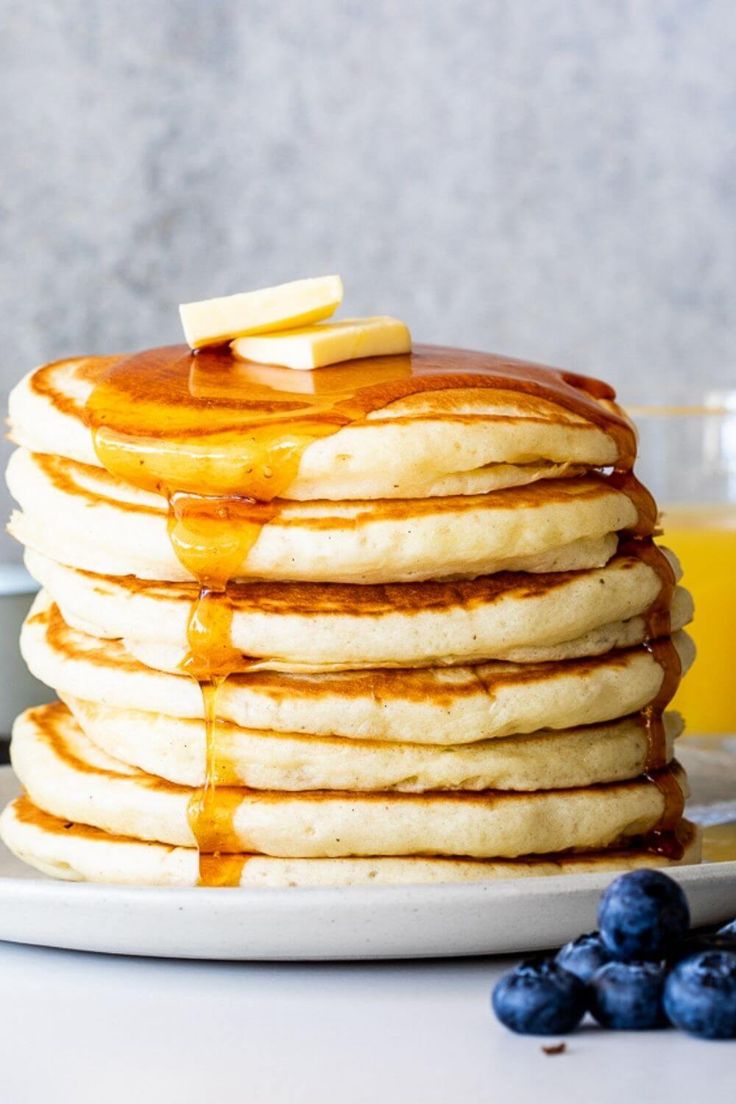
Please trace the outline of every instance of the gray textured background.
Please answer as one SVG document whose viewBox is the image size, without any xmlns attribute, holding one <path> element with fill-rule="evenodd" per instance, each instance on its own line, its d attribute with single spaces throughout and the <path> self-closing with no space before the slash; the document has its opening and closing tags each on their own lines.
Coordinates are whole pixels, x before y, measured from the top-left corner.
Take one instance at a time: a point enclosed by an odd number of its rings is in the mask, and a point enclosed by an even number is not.
<svg viewBox="0 0 736 1104">
<path fill-rule="evenodd" d="M 120 350 L 178 339 L 177 302 L 335 270 L 345 277 L 349 312 L 391 312 L 408 320 L 417 337 L 526 355 L 605 375 L 629 398 L 679 397 L 704 381 L 736 382 L 736 139 L 736 5 L 727 0 L 121 0 L 3 0 L 0 41 L 2 205 L 3 388 L 39 360 L 80 352 Z"/>
</svg>

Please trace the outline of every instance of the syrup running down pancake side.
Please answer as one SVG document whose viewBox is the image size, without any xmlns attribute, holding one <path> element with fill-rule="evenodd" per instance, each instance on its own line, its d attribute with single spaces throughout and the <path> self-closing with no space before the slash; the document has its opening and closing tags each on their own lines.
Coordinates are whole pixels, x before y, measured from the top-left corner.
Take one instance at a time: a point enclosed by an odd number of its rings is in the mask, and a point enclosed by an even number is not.
<svg viewBox="0 0 736 1104">
<path fill-rule="evenodd" d="M 169 536 L 177 557 L 199 583 L 200 591 L 188 627 L 189 652 L 183 667 L 202 687 L 206 728 L 206 781 L 191 803 L 190 822 L 200 853 L 200 884 L 238 884 L 241 869 L 213 861 L 213 851 L 226 826 L 229 802 L 225 791 L 217 792 L 217 690 L 232 672 L 248 671 L 249 661 L 232 647 L 229 589 L 238 585 L 234 573 L 258 538 L 262 526 L 279 513 L 279 499 L 296 477 L 304 451 L 313 443 L 405 397 L 418 393 L 463 388 L 495 388 L 539 397 L 603 430 L 614 441 L 618 455 L 609 478 L 635 503 L 640 518 L 630 538 L 661 578 L 663 588 L 648 617 L 651 638 L 663 635 L 674 579 L 668 561 L 649 539 L 657 520 L 655 503 L 631 472 L 637 448 L 633 427 L 614 405 L 615 391 L 603 382 L 557 369 L 474 352 L 419 346 L 411 354 L 371 358 L 306 373 L 242 362 L 221 347 L 192 353 L 185 345 L 147 351 L 111 362 L 97 382 L 85 408 L 99 462 L 112 474 L 133 485 L 163 494 L 169 503 Z M 651 779 L 658 784 L 662 736 L 661 713 L 677 679 L 672 651 L 653 646 L 652 653 L 663 668 L 663 686 L 649 714 Z M 662 828 L 669 830 L 676 819 L 675 800 L 668 794 Z"/>
</svg>

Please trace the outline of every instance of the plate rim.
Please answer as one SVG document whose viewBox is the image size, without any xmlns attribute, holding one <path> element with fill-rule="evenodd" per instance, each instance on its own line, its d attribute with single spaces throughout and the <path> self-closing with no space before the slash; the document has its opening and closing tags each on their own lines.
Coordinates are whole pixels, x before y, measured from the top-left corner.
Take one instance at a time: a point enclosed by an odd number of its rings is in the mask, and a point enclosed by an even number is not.
<svg viewBox="0 0 736 1104">
<path fill-rule="evenodd" d="M 559 935 L 573 915 L 584 914 L 588 925 L 600 893 L 618 872 L 602 871 L 490 879 L 486 881 L 340 886 L 281 886 L 219 887 L 126 885 L 56 879 L 36 871 L 27 875 L 0 874 L 0 941 L 89 952 L 187 959 L 256 961 L 346 961 L 529 953 L 560 944 Z M 666 871 L 692 895 L 696 912 L 726 915 L 724 891 L 729 902 L 736 896 L 736 860 L 669 867 Z M 509 917 L 522 908 L 527 926 L 519 939 L 510 927 Z M 533 925 L 542 925 L 549 908 L 550 937 L 547 941 Z M 0 788 L 14 777 L 10 766 L 0 767 Z M 271 931 L 282 920 L 285 933 Z M 213 937 L 212 922 L 222 925 Z M 3 843 L 0 848 L 18 862 Z"/>
</svg>

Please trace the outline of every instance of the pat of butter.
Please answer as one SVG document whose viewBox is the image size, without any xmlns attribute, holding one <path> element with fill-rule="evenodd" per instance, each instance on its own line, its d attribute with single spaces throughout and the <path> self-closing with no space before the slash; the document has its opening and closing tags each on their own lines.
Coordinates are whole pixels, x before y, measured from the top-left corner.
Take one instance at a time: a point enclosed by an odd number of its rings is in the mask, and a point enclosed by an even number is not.
<svg viewBox="0 0 736 1104">
<path fill-rule="evenodd" d="M 265 289 L 180 305 L 179 310 L 186 341 L 192 349 L 225 343 L 244 335 L 284 330 L 311 324 L 331 316 L 343 300 L 343 286 L 340 277 L 334 275 L 295 281 Z"/>
<path fill-rule="evenodd" d="M 309 370 L 360 358 L 406 353 L 411 350 L 411 335 L 406 325 L 396 319 L 381 316 L 377 317 L 351 319 L 319 324 L 274 334 L 241 337 L 233 342 L 231 347 L 236 356 L 244 360 L 302 370 Z"/>
</svg>

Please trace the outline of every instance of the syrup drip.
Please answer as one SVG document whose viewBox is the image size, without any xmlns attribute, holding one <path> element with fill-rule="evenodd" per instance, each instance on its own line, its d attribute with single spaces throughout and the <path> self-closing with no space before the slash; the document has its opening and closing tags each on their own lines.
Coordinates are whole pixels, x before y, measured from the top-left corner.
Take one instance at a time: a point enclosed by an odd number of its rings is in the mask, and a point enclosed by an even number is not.
<svg viewBox="0 0 736 1104">
<path fill-rule="evenodd" d="M 133 485 L 165 495 L 169 503 L 169 535 L 176 555 L 201 587 L 188 624 L 189 651 L 182 668 L 202 687 L 206 745 L 205 784 L 193 795 L 188 815 L 199 853 L 199 880 L 202 885 L 238 885 L 245 861 L 232 829 L 240 792 L 217 784 L 222 775 L 217 749 L 217 693 L 232 671 L 247 669 L 248 660 L 233 647 L 229 583 L 237 577 L 264 524 L 279 512 L 276 501 L 295 479 L 306 447 L 402 397 L 422 392 L 462 388 L 498 388 L 545 399 L 601 428 L 614 440 L 618 453 L 610 480 L 632 499 L 640 516 L 632 531 L 637 539 L 653 531 L 657 512 L 651 497 L 630 473 L 637 449 L 633 427 L 614 405 L 615 391 L 601 381 L 547 367 L 478 353 L 419 346 L 409 355 L 373 358 L 308 373 L 236 361 L 226 349 L 206 349 L 194 354 L 184 346 L 171 346 L 116 360 L 100 375 L 85 410 L 99 460 L 108 471 Z M 648 622 L 655 637 L 664 621 L 665 597 L 653 606 Z M 657 555 L 645 552 L 653 566 Z"/>
<path fill-rule="evenodd" d="M 260 534 L 263 525 L 277 512 L 276 508 L 245 497 L 212 497 L 177 491 L 168 496 L 169 508 L 168 530 L 170 540 L 179 560 L 200 584 L 199 595 L 192 608 L 187 631 L 189 650 L 181 668 L 199 683 L 203 697 L 205 732 L 205 784 L 194 791 L 188 807 L 189 823 L 197 844 L 199 860 L 199 885 L 213 887 L 230 887 L 239 885 L 247 859 L 239 851 L 232 823 L 241 797 L 236 789 L 226 790 L 219 783 L 226 772 L 219 760 L 217 695 L 231 672 L 248 670 L 248 661 L 232 645 L 232 609 L 227 586 L 237 573 Z M 234 853 L 222 853 L 228 842 Z"/>
<path fill-rule="evenodd" d="M 663 720 L 663 713 L 676 692 L 681 676 L 681 663 L 679 655 L 670 637 L 646 642 L 647 649 L 663 670 L 663 678 L 659 691 L 653 700 L 644 708 L 643 713 L 648 739 L 648 750 L 646 768 L 647 774 L 667 766 L 667 753 L 666 738 Z"/>
<path fill-rule="evenodd" d="M 684 825 L 680 819 L 680 823 L 674 822 L 670 828 L 660 827 L 653 830 L 641 839 L 641 848 L 653 854 L 659 855 L 670 861 L 677 862 L 683 858 L 687 837 Z M 679 804 L 680 810 L 679 815 L 681 819 L 684 808 L 684 798 Z M 673 800 L 672 809 L 676 808 Z"/>
<path fill-rule="evenodd" d="M 682 818 L 685 802 L 684 794 L 674 775 L 666 769 L 667 753 L 663 717 L 664 710 L 676 691 L 681 675 L 681 665 L 677 651 L 671 639 L 671 605 L 676 583 L 675 572 L 666 556 L 650 537 L 635 537 L 618 545 L 621 552 L 638 556 L 656 572 L 660 582 L 659 592 L 645 614 L 646 634 L 645 645 L 663 670 L 663 680 L 656 697 L 643 711 L 649 744 L 645 777 L 658 788 L 664 799 L 663 813 L 658 826 L 645 837 L 644 848 L 673 860 L 681 858 L 684 851 L 680 838 L 675 830 Z"/>
<path fill-rule="evenodd" d="M 217 711 L 217 693 L 224 678 L 208 676 L 198 665 L 206 658 L 191 650 L 188 657 L 190 672 L 200 685 L 203 700 L 205 729 L 205 778 L 204 785 L 194 790 L 187 809 L 189 823 L 198 846 L 199 868 L 199 884 L 210 884 L 213 878 L 219 879 L 223 866 L 218 842 L 217 849 L 210 854 L 206 853 L 205 844 L 212 836 L 218 812 Z"/>
<path fill-rule="evenodd" d="M 251 516 L 258 506 L 250 499 L 219 499 L 176 492 L 169 497 L 169 536 L 179 560 L 199 582 L 200 590 L 192 609 L 187 628 L 189 650 L 181 669 L 199 683 L 203 698 L 205 733 L 205 784 L 194 791 L 188 807 L 188 820 L 197 844 L 199 860 L 199 885 L 214 887 L 238 886 L 247 860 L 239 851 L 232 823 L 241 797 L 236 789 L 226 790 L 218 783 L 226 772 L 219 760 L 217 695 L 231 672 L 248 670 L 248 661 L 232 644 L 232 606 L 228 592 L 228 582 L 237 572 L 260 533 L 265 517 L 261 506 L 261 521 L 252 520 Z M 222 853 L 228 845 L 234 853 Z"/>
<path fill-rule="evenodd" d="M 246 859 L 245 855 L 237 855 L 238 847 L 234 840 L 233 821 L 239 801 L 238 791 L 225 789 L 218 784 L 223 772 L 219 759 L 217 695 L 228 676 L 235 669 L 243 669 L 243 658 L 232 646 L 232 609 L 226 590 L 213 590 L 201 584 L 199 594 L 193 606 L 188 625 L 189 650 L 181 669 L 198 682 L 202 694 L 205 735 L 205 761 L 204 784 L 193 791 L 187 810 L 190 827 L 197 844 L 199 869 L 198 884 L 212 887 L 239 886 Z M 235 854 L 222 853 L 229 846 Z"/>
<path fill-rule="evenodd" d="M 199 851 L 199 873 L 198 884 L 206 887 L 230 888 L 240 885 L 243 872 L 249 857 L 245 855 L 231 854 L 223 855 L 218 851 L 210 855 Z"/>
<path fill-rule="evenodd" d="M 662 855 L 676 862 L 681 858 L 684 850 L 679 832 L 685 805 L 685 796 L 676 777 L 670 769 L 648 773 L 647 777 L 657 788 L 664 798 L 663 812 L 658 825 L 644 837 L 642 843 L 644 848 L 653 853 Z"/>
<path fill-rule="evenodd" d="M 200 859 L 205 858 L 209 876 L 219 866 L 229 865 L 232 870 L 236 867 L 235 858 L 242 859 L 237 853 L 241 850 L 234 829 L 234 818 L 241 799 L 241 791 L 236 788 L 219 785 L 223 770 L 219 761 L 216 735 L 217 717 L 216 711 L 217 693 L 224 680 L 213 680 L 201 683 L 205 713 L 206 730 L 213 738 L 207 740 L 206 746 L 205 783 L 193 792 L 188 811 L 189 822 L 198 844 Z M 242 871 L 243 863 L 238 867 Z M 218 884 L 225 884 L 221 879 Z"/>
<path fill-rule="evenodd" d="M 621 554 L 634 556 L 646 563 L 657 574 L 660 584 L 659 590 L 654 600 L 644 615 L 647 641 L 669 636 L 671 631 L 671 618 L 670 613 L 672 600 L 676 585 L 675 573 L 667 557 L 651 538 L 635 538 L 618 543 Z"/>
<path fill-rule="evenodd" d="M 185 492 L 175 492 L 169 499 L 168 529 L 170 541 L 179 560 L 202 586 L 224 593 L 229 582 L 238 576 L 249 553 L 257 541 L 263 527 L 279 513 L 279 507 L 271 503 L 257 502 L 251 498 L 234 496 L 220 497 L 196 495 Z"/>
<path fill-rule="evenodd" d="M 652 495 L 640 482 L 631 470 L 617 468 L 606 478 L 609 484 L 626 495 L 634 505 L 637 511 L 637 522 L 629 531 L 633 538 L 651 536 L 655 529 L 658 517 L 658 511 L 656 503 Z"/>
<path fill-rule="evenodd" d="M 655 831 L 672 831 L 681 819 L 684 809 L 685 797 L 682 789 L 675 775 L 668 769 L 661 771 L 652 772 L 649 776 L 650 780 L 654 783 L 664 798 L 664 810 L 660 822 Z"/>
</svg>

